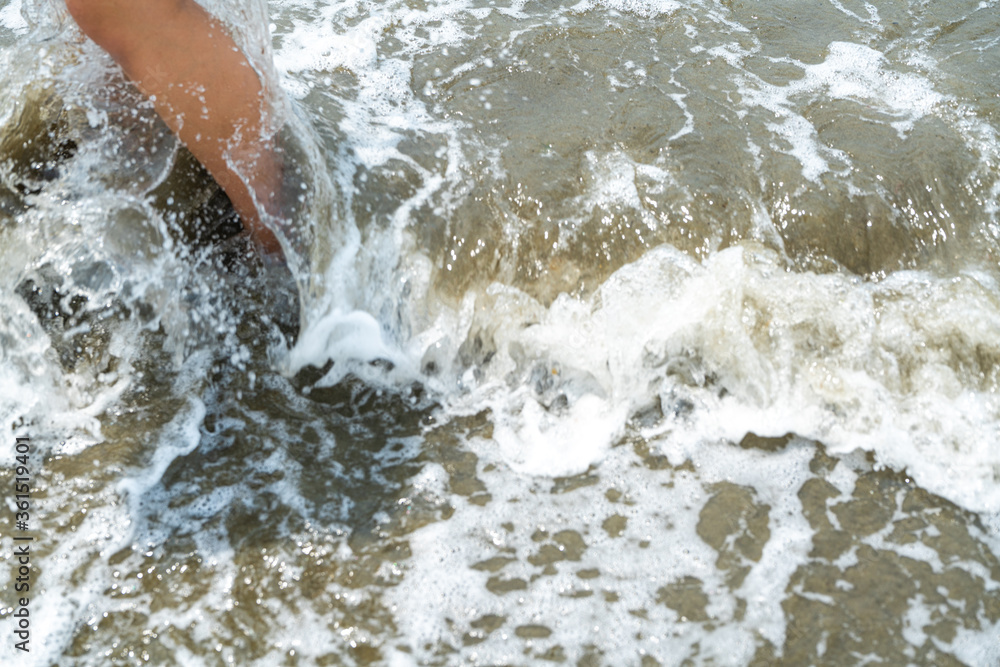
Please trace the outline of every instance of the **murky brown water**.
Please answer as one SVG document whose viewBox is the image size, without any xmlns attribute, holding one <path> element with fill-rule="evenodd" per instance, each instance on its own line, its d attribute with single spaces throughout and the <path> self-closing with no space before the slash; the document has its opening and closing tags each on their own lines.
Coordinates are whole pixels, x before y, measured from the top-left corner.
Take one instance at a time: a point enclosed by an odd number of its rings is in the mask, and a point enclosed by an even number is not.
<svg viewBox="0 0 1000 667">
<path fill-rule="evenodd" d="M 285 0 L 269 4 L 276 68 L 300 118 L 285 134 L 311 198 L 300 208 L 292 274 L 261 266 L 240 240 L 219 191 L 104 55 L 83 40 L 54 3 L 0 5 L 0 340 L 0 488 L 14 488 L 16 435 L 31 437 L 31 531 L 17 529 L 11 503 L 0 513 L 3 664 L 310 665 L 370 664 L 787 665 L 992 665 L 1000 661 L 1000 297 L 997 237 L 1000 10 L 992 2 L 769 4 L 731 2 L 343 3 Z M 31 653 L 14 649 L 16 537 L 31 533 Z M 251 47 L 263 40 L 262 4 L 210 3 Z"/>
</svg>

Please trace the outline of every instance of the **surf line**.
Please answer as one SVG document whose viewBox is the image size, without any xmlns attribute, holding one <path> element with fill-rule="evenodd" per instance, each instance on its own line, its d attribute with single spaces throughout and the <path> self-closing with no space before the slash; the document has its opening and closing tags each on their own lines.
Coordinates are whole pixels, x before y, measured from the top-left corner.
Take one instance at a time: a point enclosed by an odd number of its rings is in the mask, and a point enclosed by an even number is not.
<svg viewBox="0 0 1000 667">
<path fill-rule="evenodd" d="M 34 540 L 34 536 L 29 534 L 14 534 L 14 555 L 12 562 L 16 563 L 17 573 L 15 580 L 15 591 L 23 595 L 17 599 L 17 607 L 13 614 L 16 621 L 14 631 L 15 640 L 14 648 L 29 653 L 30 631 L 30 616 L 29 612 L 31 576 L 30 557 L 30 543 Z M 31 508 L 31 469 L 29 465 L 31 454 L 30 437 L 17 437 L 15 448 L 15 477 L 14 481 L 15 517 L 15 529 L 20 533 L 26 533 L 30 530 Z"/>
</svg>

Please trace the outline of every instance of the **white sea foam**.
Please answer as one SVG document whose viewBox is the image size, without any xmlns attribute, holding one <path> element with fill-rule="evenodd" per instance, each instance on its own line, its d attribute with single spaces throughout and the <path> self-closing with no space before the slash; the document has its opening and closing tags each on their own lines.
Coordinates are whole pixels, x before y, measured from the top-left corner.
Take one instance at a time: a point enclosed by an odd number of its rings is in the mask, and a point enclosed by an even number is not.
<svg viewBox="0 0 1000 667">
<path fill-rule="evenodd" d="M 24 33 L 28 30 L 28 25 L 21 13 L 22 0 L 13 0 L 0 9 L 0 25 L 7 29 L 19 34 Z"/>
<path fill-rule="evenodd" d="M 781 646 L 785 632 L 781 602 L 790 575 L 808 551 L 810 530 L 799 520 L 794 493 L 805 477 L 806 449 L 788 451 L 777 459 L 732 448 L 748 432 L 777 437 L 789 432 L 820 441 L 849 461 L 858 448 L 873 452 L 879 464 L 907 470 L 921 486 L 989 516 L 1000 510 L 995 447 L 1000 414 L 992 386 L 981 383 L 974 370 L 949 364 L 954 343 L 967 352 L 1000 341 L 996 303 L 974 275 L 944 278 L 921 273 L 898 273 L 877 284 L 850 276 L 789 272 L 779 256 L 750 247 L 724 250 L 702 263 L 666 246 L 619 270 L 588 300 L 562 296 L 547 308 L 512 287 L 497 284 L 480 293 L 469 293 L 455 311 L 436 303 L 428 309 L 430 261 L 419 256 L 401 257 L 415 290 L 399 352 L 370 321 L 358 345 L 327 341 L 318 323 L 293 352 L 295 368 L 325 360 L 392 355 L 415 368 L 432 359 L 440 374 L 426 379 L 445 403 L 445 415 L 490 412 L 493 439 L 474 443 L 492 500 L 484 509 L 460 500 L 449 523 L 432 524 L 410 539 L 414 554 L 402 582 L 389 593 L 401 631 L 411 648 L 441 642 L 459 646 L 472 621 L 487 613 L 508 615 L 504 626 L 463 651 L 463 658 L 480 663 L 524 660 L 520 645 L 510 643 L 516 626 L 542 622 L 553 634 L 533 640 L 533 647 L 585 645 L 596 637 L 610 662 L 633 660 L 636 633 L 680 621 L 671 609 L 650 606 L 652 590 L 688 575 L 701 579 L 713 617 L 730 620 L 712 631 L 681 626 L 669 638 L 646 632 L 640 648 L 654 656 L 681 655 L 697 642 L 721 661 L 749 662 L 754 632 Z M 359 163 L 370 167 L 401 156 L 396 147 L 405 129 L 441 131 L 451 137 L 450 155 L 460 164 L 461 121 L 442 122 L 410 92 L 411 53 L 462 45 L 474 34 L 461 20 L 465 5 L 453 3 L 396 15 L 405 26 L 424 26 L 421 38 L 408 28 L 392 33 L 406 42 L 409 54 L 379 61 L 379 39 L 392 21 L 382 12 L 352 24 L 338 44 L 335 11 L 358 12 L 356 6 L 322 8 L 324 20 L 299 24 L 281 36 L 280 65 L 304 96 L 309 73 L 347 67 L 359 78 L 360 92 L 346 109 L 344 125 Z M 730 45 L 712 52 L 732 65 L 744 108 L 768 111 L 777 149 L 797 157 L 807 181 L 851 167 L 848 154 L 823 144 L 802 106 L 821 99 L 855 102 L 888 115 L 900 138 L 949 99 L 925 76 L 889 63 L 884 55 L 862 44 L 833 41 L 818 64 L 786 63 L 801 68 L 802 76 L 784 85 L 771 85 L 744 70 L 745 48 Z M 698 506 L 707 500 L 702 482 L 734 479 L 753 488 L 759 501 L 771 504 L 771 539 L 741 588 L 748 601 L 745 620 L 735 623 L 714 567 L 715 554 L 698 538 L 692 513 L 670 513 L 671 530 L 663 532 L 665 508 Z M 622 561 L 613 539 L 587 534 L 588 552 L 572 570 L 600 569 L 597 581 L 580 580 L 568 570 L 500 597 L 484 589 L 490 573 L 468 568 L 506 548 L 517 550 L 517 559 L 498 576 L 530 580 L 526 546 L 536 528 L 579 527 L 571 518 L 618 511 L 628 514 L 629 558 Z M 596 465 L 604 479 L 626 478 L 640 506 L 626 511 L 586 494 L 534 506 L 527 526 L 517 514 L 513 533 L 502 527 L 511 506 L 525 505 L 544 477 L 581 473 Z M 616 447 L 632 418 L 655 405 L 664 414 L 642 432 L 675 465 L 696 460 L 700 483 L 682 476 L 670 490 L 645 482 Z M 589 152 L 587 203 L 637 206 L 634 165 L 623 154 Z M 476 330 L 490 330 L 496 355 L 476 370 L 457 365 L 458 347 Z M 675 3 L 579 3 L 573 11 L 592 11 L 600 6 L 647 15 L 676 11 Z M 854 473 L 842 465 L 830 477 L 846 495 L 853 489 Z M 600 589 L 615 586 L 622 601 L 610 611 L 598 602 Z M 561 604 L 564 595 L 588 592 L 595 603 Z M 919 604 L 908 616 L 910 633 L 921 633 Z M 414 655 L 396 651 L 389 661 L 408 665 Z M 858 21 L 879 21 L 877 12 L 868 7 Z M 656 544 L 645 550 L 633 546 L 651 536 Z M 621 612 L 647 607 L 645 618 Z M 470 69 L 464 62 L 447 77 Z"/>
<path fill-rule="evenodd" d="M 791 432 L 826 443 L 834 452 L 847 453 L 858 447 L 873 451 L 883 464 L 906 469 L 925 487 L 976 511 L 1000 511 L 1000 493 L 995 484 L 1000 458 L 992 444 L 998 436 L 1000 405 L 978 369 L 949 366 L 952 355 L 973 355 L 1000 340 L 1000 316 L 989 290 L 972 276 L 944 280 L 920 273 L 899 273 L 882 283 L 870 283 L 848 276 L 788 272 L 773 253 L 741 248 L 723 250 L 703 265 L 665 246 L 615 273 L 587 304 L 563 297 L 547 310 L 530 307 L 531 299 L 506 289 L 497 293 L 491 307 L 504 321 L 493 321 L 497 354 L 485 368 L 485 379 L 468 394 L 448 401 L 454 410 L 472 413 L 489 406 L 497 419 L 497 443 L 517 470 L 545 475 L 584 470 L 601 459 L 629 416 L 657 403 L 666 415 L 648 434 L 669 434 L 664 451 L 678 464 L 711 440 L 739 441 L 747 432 L 775 436 Z M 531 313 L 532 326 L 522 327 L 514 312 Z M 513 376 L 525 383 L 512 392 L 503 388 Z M 449 340 L 463 340 L 462 331 L 451 331 Z M 606 437 L 603 448 L 593 441 Z"/>
<path fill-rule="evenodd" d="M 631 13 L 641 16 L 653 18 L 672 13 L 685 6 L 683 3 L 672 0 L 583 0 L 573 7 L 574 11 L 581 12 L 601 8 Z"/>
<path fill-rule="evenodd" d="M 833 42 L 828 45 L 825 59 L 820 63 L 806 64 L 787 59 L 777 61 L 795 65 L 803 69 L 803 76 L 783 85 L 770 84 L 753 75 L 737 74 L 744 107 L 759 107 L 771 113 L 776 120 L 768 127 L 791 146 L 787 151 L 802 163 L 803 177 L 814 182 L 826 171 L 843 171 L 831 167 L 828 160 L 834 160 L 842 165 L 850 165 L 850 160 L 844 152 L 822 143 L 812 122 L 798 110 L 806 103 L 820 99 L 847 100 L 864 104 L 894 118 L 892 126 L 903 140 L 916 121 L 934 112 L 948 98 L 935 90 L 929 79 L 914 73 L 900 71 L 889 64 L 883 54 L 867 46 L 846 42 Z M 744 59 L 751 53 L 737 45 L 727 45 L 714 48 L 713 53 L 726 59 L 732 67 L 742 70 Z"/>
<path fill-rule="evenodd" d="M 709 445 L 693 460 L 699 474 L 677 473 L 666 485 L 656 475 L 635 467 L 627 449 L 617 449 L 603 462 L 601 485 L 550 498 L 527 515 L 518 508 L 546 489 L 530 479 L 513 477 L 502 468 L 481 474 L 495 498 L 485 508 L 462 503 L 448 523 L 429 526 L 410 538 L 413 556 L 405 579 L 390 592 L 402 630 L 419 657 L 425 644 L 461 646 L 464 632 L 484 639 L 461 649 L 462 662 L 489 664 L 522 659 L 522 649 L 537 656 L 556 644 L 565 648 L 570 659 L 580 659 L 582 646 L 597 645 L 610 663 L 625 663 L 644 653 L 672 665 L 671 656 L 686 654 L 696 642 L 715 660 L 744 664 L 752 658 L 755 632 L 780 645 L 784 632 L 780 602 L 787 580 L 808 549 L 810 532 L 801 517 L 796 497 L 787 491 L 808 477 L 809 447 L 793 448 L 776 458 Z M 714 563 L 718 555 L 697 536 L 697 516 L 684 509 L 707 501 L 706 488 L 719 481 L 754 486 L 757 503 L 770 505 L 771 536 L 763 555 L 737 593 L 748 605 L 740 622 Z M 720 622 L 707 627 L 660 604 L 658 589 L 687 581 L 686 576 L 698 579 L 697 589 L 705 593 L 707 615 Z M 539 565 L 529 565 L 532 550 L 540 546 L 538 530 L 572 545 L 547 575 L 538 577 Z M 614 535 L 593 529 L 612 514 L 625 517 L 625 532 Z M 474 621 L 488 614 L 502 616 L 502 627 L 489 633 L 476 632 Z M 486 589 L 489 582 L 498 580 L 525 580 L 526 586 L 497 594 Z M 628 504 L 611 503 L 604 493 L 605 484 L 613 488 L 621 480 Z M 514 559 L 495 574 L 477 564 L 500 555 Z M 513 634 L 535 624 L 545 628 L 536 639 L 521 643 Z M 479 442 L 476 450 L 486 461 L 495 460 L 491 442 Z"/>
</svg>

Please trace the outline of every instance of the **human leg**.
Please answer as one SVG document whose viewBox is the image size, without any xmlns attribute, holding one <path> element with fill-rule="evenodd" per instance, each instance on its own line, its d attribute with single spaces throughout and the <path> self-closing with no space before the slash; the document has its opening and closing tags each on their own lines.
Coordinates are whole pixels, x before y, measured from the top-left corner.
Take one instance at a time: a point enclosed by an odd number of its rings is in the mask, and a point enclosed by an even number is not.
<svg viewBox="0 0 1000 667">
<path fill-rule="evenodd" d="M 282 176 L 281 161 L 266 124 L 267 102 L 259 77 L 222 25 L 193 0 L 66 0 L 67 7 L 82 30 L 120 64 L 128 77 L 149 97 L 159 115 L 223 188 L 256 244 L 266 254 L 281 254 L 281 248 L 274 234 L 262 222 L 261 213 L 273 213 Z"/>
</svg>

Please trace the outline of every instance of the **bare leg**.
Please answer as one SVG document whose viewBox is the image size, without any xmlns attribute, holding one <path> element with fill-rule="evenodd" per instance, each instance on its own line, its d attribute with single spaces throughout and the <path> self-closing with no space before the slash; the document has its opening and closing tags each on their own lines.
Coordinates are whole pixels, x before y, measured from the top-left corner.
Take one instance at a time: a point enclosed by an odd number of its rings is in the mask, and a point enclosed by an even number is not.
<svg viewBox="0 0 1000 667">
<path fill-rule="evenodd" d="M 258 204 L 266 211 L 272 210 L 281 179 L 281 166 L 271 136 L 264 136 L 266 104 L 263 88 L 257 74 L 220 23 L 192 0 L 66 0 L 66 5 L 81 29 L 119 63 L 128 77 L 150 98 L 159 115 L 223 188 L 256 244 L 266 254 L 282 254 L 276 236 L 262 223 Z"/>
</svg>

